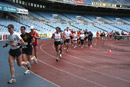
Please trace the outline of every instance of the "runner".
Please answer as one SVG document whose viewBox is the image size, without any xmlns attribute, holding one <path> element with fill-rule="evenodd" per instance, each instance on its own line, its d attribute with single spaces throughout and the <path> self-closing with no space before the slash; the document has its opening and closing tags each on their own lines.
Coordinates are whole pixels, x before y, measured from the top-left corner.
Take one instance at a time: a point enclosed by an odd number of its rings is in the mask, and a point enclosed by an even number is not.
<svg viewBox="0 0 130 87">
<path fill-rule="evenodd" d="M 87 28 L 84 32 L 85 36 L 85 40 L 83 41 L 85 41 L 84 45 L 87 44 L 88 40 L 88 32 Z M 88 47 L 88 45 L 85 46 Z"/>
<path fill-rule="evenodd" d="M 72 28 L 71 31 L 71 37 L 70 35 L 71 43 L 72 47 L 74 43 L 73 40 L 73 36 L 74 32 Z"/>
<path fill-rule="evenodd" d="M 91 49 L 92 45 L 92 40 L 93 34 L 90 30 L 89 32 L 88 39 L 88 45 Z"/>
<path fill-rule="evenodd" d="M 102 40 L 105 40 L 105 35 L 106 35 L 104 31 L 103 30 L 102 36 Z"/>
<path fill-rule="evenodd" d="M 85 47 L 84 46 L 84 42 L 85 36 L 83 31 L 82 30 L 80 36 L 81 48 Z"/>
<path fill-rule="evenodd" d="M 78 37 L 75 30 L 74 33 L 72 36 L 73 36 L 74 48 L 78 47 L 77 46 L 77 39 Z"/>
<path fill-rule="evenodd" d="M 100 30 L 100 39 L 102 39 L 102 32 Z"/>
<path fill-rule="evenodd" d="M 14 63 L 15 59 L 16 59 L 18 67 L 19 66 L 23 66 L 28 68 L 29 70 L 31 67 L 29 62 L 26 62 L 22 61 L 22 59 L 20 47 L 23 43 L 24 45 L 24 42 L 22 38 L 21 39 L 20 35 L 14 32 L 14 26 L 11 24 L 9 24 L 8 27 L 8 31 L 10 34 L 8 37 L 8 44 L 7 42 L 4 46 L 3 44 L 3 47 L 8 47 L 6 46 L 10 45 L 9 58 L 9 63 L 11 75 L 11 78 L 8 82 L 8 84 L 11 84 L 16 82 L 15 73 L 14 67 Z"/>
<path fill-rule="evenodd" d="M 35 41 L 36 42 L 32 43 L 34 52 L 34 55 L 37 59 L 37 52 L 38 40 L 36 39 L 40 39 L 40 35 L 35 31 L 34 32 L 34 27 L 32 25 L 30 29 L 31 29 L 30 35 L 31 33 L 31 37 L 32 35 Z"/>
<path fill-rule="evenodd" d="M 66 51 L 70 51 L 68 50 L 69 46 L 69 42 L 71 34 L 70 29 L 69 31 L 69 27 L 67 27 L 67 29 L 64 33 L 64 37 L 66 40 L 65 41 Z"/>
<path fill-rule="evenodd" d="M 80 31 L 77 31 L 77 37 L 78 35 L 77 41 L 79 47 L 80 45 Z"/>
<path fill-rule="evenodd" d="M 96 42 L 99 38 L 99 32 L 97 30 L 96 37 Z"/>
<path fill-rule="evenodd" d="M 25 43 L 22 45 L 22 56 L 24 61 L 29 61 L 31 64 L 31 61 L 34 61 L 35 64 L 37 64 L 37 60 L 35 56 L 32 57 L 32 44 L 34 41 L 33 37 L 28 33 L 24 32 L 26 31 L 26 28 L 24 26 L 20 26 L 22 27 L 20 28 L 21 30 L 21 34 L 22 32 L 21 36 Z M 24 73 L 25 75 L 31 72 L 29 71 L 31 70 L 26 69 L 26 72 Z"/>
<path fill-rule="evenodd" d="M 62 57 L 62 47 L 64 44 L 64 39 L 63 41 L 64 37 L 63 39 L 63 33 L 61 29 L 59 27 L 59 30 L 62 36 L 61 38 L 61 42 L 60 53 L 60 57 Z"/>
<path fill-rule="evenodd" d="M 110 39 L 112 39 L 113 35 L 113 31 L 111 32 L 110 33 Z"/>
<path fill-rule="evenodd" d="M 60 57 L 61 49 L 61 42 L 62 34 L 60 32 L 60 28 L 58 27 L 56 27 L 56 31 L 52 36 L 53 39 L 54 37 L 54 42 L 56 53 L 57 51 L 57 56 L 56 61 L 58 62 Z"/>
</svg>

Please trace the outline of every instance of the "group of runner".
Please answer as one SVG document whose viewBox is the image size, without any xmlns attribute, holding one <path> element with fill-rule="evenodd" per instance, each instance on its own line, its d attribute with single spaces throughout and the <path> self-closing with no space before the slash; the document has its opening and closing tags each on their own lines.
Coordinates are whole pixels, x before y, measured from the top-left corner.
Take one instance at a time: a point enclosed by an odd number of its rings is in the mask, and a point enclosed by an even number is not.
<svg viewBox="0 0 130 87">
<path fill-rule="evenodd" d="M 96 36 L 96 40 L 101 39 L 103 40 L 108 39 L 113 39 L 116 34 L 116 32 L 112 31 L 111 32 L 107 32 L 103 31 L 104 32 L 99 31 L 101 32 L 97 31 Z M 107 37 L 107 38 L 106 39 L 106 37 Z"/>
<path fill-rule="evenodd" d="M 24 73 L 25 75 L 29 73 L 30 73 L 31 65 L 32 60 L 36 65 L 37 63 L 37 50 L 38 40 L 36 39 L 40 39 L 40 38 L 39 34 L 35 31 L 33 26 L 30 27 L 30 32 L 28 33 L 26 32 L 26 28 L 27 27 L 23 26 L 20 27 L 21 35 L 15 32 L 14 30 L 14 26 L 13 24 L 9 24 L 8 27 L 8 32 L 11 34 L 8 37 L 8 42 L 2 46 L 4 47 L 8 47 L 6 46 L 10 45 L 9 56 L 9 63 L 11 75 L 11 79 L 7 82 L 10 84 L 16 82 L 14 66 L 14 62 L 16 61 L 18 66 L 22 66 L 25 67 L 26 71 Z M 59 28 L 61 27 L 56 27 L 56 31 L 57 32 L 53 33 L 52 38 L 54 39 L 54 43 L 55 49 L 57 53 L 57 56 L 56 61 L 58 62 L 59 60 L 62 56 L 62 46 L 64 43 L 64 50 L 65 48 L 67 52 L 69 51 L 69 47 L 70 45 L 74 47 L 74 48 L 79 47 L 83 48 L 86 45 L 91 47 L 92 45 L 92 39 L 93 35 L 91 31 L 88 32 L 87 29 L 83 31 L 74 31 L 68 27 L 64 30 L 64 32 Z M 34 52 L 31 51 L 34 50 Z M 33 52 L 33 56 L 32 54 Z"/>
<path fill-rule="evenodd" d="M 68 52 L 69 51 L 69 47 L 70 45 L 74 47 L 73 48 L 80 47 L 83 48 L 86 44 L 87 48 L 88 46 L 91 47 L 92 47 L 92 39 L 93 35 L 91 31 L 87 32 L 89 31 L 87 29 L 83 31 L 82 30 L 75 32 L 77 31 L 73 31 L 73 29 L 69 29 L 69 27 L 67 27 L 64 31 L 64 32 L 59 28 L 61 27 L 56 27 L 56 31 L 57 32 L 53 33 L 52 38 L 54 39 L 54 43 L 55 49 L 57 53 L 57 57 L 56 59 L 57 63 L 62 56 L 62 46 L 64 43 L 64 49 Z"/>
<path fill-rule="evenodd" d="M 14 31 L 14 26 L 13 24 L 9 24 L 8 27 L 8 31 L 10 34 L 8 37 L 8 42 L 2 46 L 4 47 L 8 47 L 6 46 L 10 45 L 9 56 L 9 63 L 11 75 L 11 79 L 8 82 L 8 84 L 12 84 L 12 83 L 16 82 L 15 74 L 14 63 L 16 61 L 18 66 L 24 66 L 26 70 L 24 74 L 26 75 L 26 74 L 30 73 L 31 65 L 32 60 L 36 65 L 37 63 L 37 47 L 38 43 L 37 39 L 41 39 L 40 38 L 39 34 L 35 31 L 34 30 L 33 25 L 30 29 L 32 30 L 28 33 L 27 34 L 26 30 L 25 26 L 21 26 L 20 31 L 21 29 L 21 35 L 15 32 Z M 34 57 L 32 54 L 32 50 L 34 50 L 33 55 L 34 53 Z"/>
</svg>

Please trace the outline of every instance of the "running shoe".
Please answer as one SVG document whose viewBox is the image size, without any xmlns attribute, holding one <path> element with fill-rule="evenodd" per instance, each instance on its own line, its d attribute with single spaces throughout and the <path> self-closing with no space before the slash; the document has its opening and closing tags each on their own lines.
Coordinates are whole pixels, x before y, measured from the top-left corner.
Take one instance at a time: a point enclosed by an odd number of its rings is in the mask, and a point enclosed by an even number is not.
<svg viewBox="0 0 130 87">
<path fill-rule="evenodd" d="M 62 53 L 63 52 L 59 51 L 59 56 L 62 57 Z"/>
<path fill-rule="evenodd" d="M 36 65 L 38 62 L 36 57 L 34 56 L 33 55 L 34 60 L 33 60 Z"/>
<path fill-rule="evenodd" d="M 17 81 L 15 80 L 17 79 L 13 78 L 9 80 L 8 83 L 9 84 L 15 83 Z"/>
<path fill-rule="evenodd" d="M 56 58 L 56 62 L 60 61 L 59 60 L 59 58 Z"/>
<path fill-rule="evenodd" d="M 75 49 L 77 46 L 74 46 Z"/>
<path fill-rule="evenodd" d="M 60 53 L 60 57 L 62 57 L 62 53 Z"/>
<path fill-rule="evenodd" d="M 26 75 L 30 73 L 30 70 L 26 70 L 24 73 L 24 75 Z"/>
<path fill-rule="evenodd" d="M 26 65 L 29 70 L 31 69 L 31 66 L 29 61 L 28 60 Z"/>
</svg>

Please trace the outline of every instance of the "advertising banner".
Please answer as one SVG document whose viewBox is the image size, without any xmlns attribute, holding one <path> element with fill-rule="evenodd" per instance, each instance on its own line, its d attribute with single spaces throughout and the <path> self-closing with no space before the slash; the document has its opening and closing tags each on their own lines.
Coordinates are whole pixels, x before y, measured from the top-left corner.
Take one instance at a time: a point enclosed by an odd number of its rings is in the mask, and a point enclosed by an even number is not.
<svg viewBox="0 0 130 87">
<path fill-rule="evenodd" d="M 0 6 L 0 10 L 3 11 L 12 12 L 17 13 L 17 8 L 10 7 L 4 6 Z"/>
<path fill-rule="evenodd" d="M 92 5 L 92 2 L 84 1 L 84 4 L 87 5 Z"/>
<path fill-rule="evenodd" d="M 3 6 L 3 11 L 12 12 L 17 13 L 17 8 L 15 8 Z"/>
<path fill-rule="evenodd" d="M 103 3 L 93 2 L 92 1 L 92 5 L 95 6 L 108 7 L 116 7 L 116 4 Z"/>
<path fill-rule="evenodd" d="M 24 9 L 22 9 L 18 8 L 17 11 L 17 13 L 26 14 L 28 14 L 28 10 Z"/>
<path fill-rule="evenodd" d="M 0 6 L 0 10 L 2 10 L 2 6 Z"/>
<path fill-rule="evenodd" d="M 75 3 L 80 4 L 84 4 L 84 1 L 76 0 L 75 1 Z"/>
</svg>

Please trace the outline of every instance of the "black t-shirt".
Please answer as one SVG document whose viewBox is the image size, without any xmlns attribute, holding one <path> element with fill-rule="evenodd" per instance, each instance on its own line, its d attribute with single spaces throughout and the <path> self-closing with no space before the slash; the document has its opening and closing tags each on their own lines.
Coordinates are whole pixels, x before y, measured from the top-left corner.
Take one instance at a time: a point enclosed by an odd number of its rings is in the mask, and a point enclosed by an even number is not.
<svg viewBox="0 0 130 87">
<path fill-rule="evenodd" d="M 33 47 L 29 44 L 32 42 L 32 38 L 34 38 L 28 33 L 24 33 L 26 34 L 21 34 L 22 39 L 23 39 L 26 44 L 27 48 L 31 48 Z"/>
<path fill-rule="evenodd" d="M 89 32 L 85 31 L 84 33 L 86 38 L 87 37 L 88 37 Z"/>
</svg>

